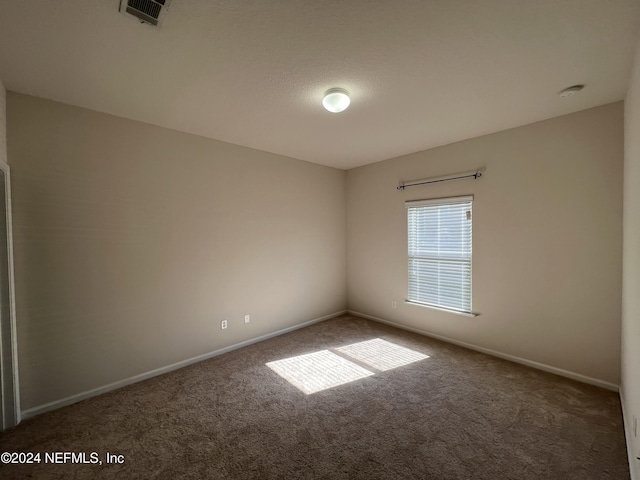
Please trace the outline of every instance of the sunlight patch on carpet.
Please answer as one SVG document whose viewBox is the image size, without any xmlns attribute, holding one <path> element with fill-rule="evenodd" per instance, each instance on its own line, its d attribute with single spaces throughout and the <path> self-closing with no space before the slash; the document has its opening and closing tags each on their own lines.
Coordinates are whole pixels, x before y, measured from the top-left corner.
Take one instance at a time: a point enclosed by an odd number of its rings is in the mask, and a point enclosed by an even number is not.
<svg viewBox="0 0 640 480">
<path fill-rule="evenodd" d="M 418 352 L 378 338 L 357 343 L 334 349 L 341 353 L 380 371 L 386 371 L 422 360 L 430 357 Z"/>
<path fill-rule="evenodd" d="M 355 381 L 375 374 L 327 350 L 316 352 L 267 363 L 267 366 L 297 388 L 306 394 L 310 394 Z"/>
</svg>

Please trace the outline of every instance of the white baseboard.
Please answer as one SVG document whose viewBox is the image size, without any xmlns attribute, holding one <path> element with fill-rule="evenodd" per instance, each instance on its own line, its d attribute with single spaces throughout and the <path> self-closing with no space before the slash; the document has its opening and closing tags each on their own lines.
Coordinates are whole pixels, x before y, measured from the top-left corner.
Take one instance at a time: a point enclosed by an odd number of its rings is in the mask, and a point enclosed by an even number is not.
<svg viewBox="0 0 640 480">
<path fill-rule="evenodd" d="M 607 389 L 615 392 L 619 392 L 619 386 L 613 383 L 569 371 L 534 361 L 478 346 L 454 339 L 411 327 L 406 326 L 395 322 L 386 320 L 359 312 L 348 310 L 348 313 L 354 315 L 416 333 L 476 351 L 507 360 L 534 368 L 568 378 Z"/>
<path fill-rule="evenodd" d="M 623 422 L 625 437 L 627 448 L 630 476 L 631 480 L 639 480 L 636 474 L 635 469 L 636 462 L 638 461 L 632 449 L 633 444 L 631 440 L 633 433 L 632 421 L 632 417 L 625 406 L 624 388 L 621 386 L 619 391 L 622 410 Z"/>
<path fill-rule="evenodd" d="M 300 329 L 310 325 L 324 321 L 347 313 L 346 309 L 314 319 L 261 336 L 194 357 L 166 366 L 99 387 L 58 400 L 24 410 L 21 413 L 22 420 L 56 409 L 76 403 L 83 400 L 115 390 L 134 383 L 138 382 L 182 368 L 192 364 L 212 358 L 252 344 L 256 343 Z"/>
</svg>

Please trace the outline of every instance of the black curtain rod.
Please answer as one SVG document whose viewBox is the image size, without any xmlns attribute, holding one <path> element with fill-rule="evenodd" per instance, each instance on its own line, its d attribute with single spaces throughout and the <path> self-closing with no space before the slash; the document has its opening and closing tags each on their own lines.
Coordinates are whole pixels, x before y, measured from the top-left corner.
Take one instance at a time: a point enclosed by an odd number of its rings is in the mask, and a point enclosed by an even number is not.
<svg viewBox="0 0 640 480">
<path fill-rule="evenodd" d="M 404 190 L 408 187 L 411 187 L 423 185 L 448 181 L 469 178 L 479 179 L 482 175 L 482 172 L 478 171 L 472 174 L 471 174 L 445 178 L 439 179 L 429 180 L 421 182 L 416 183 L 404 184 L 398 186 L 396 190 Z"/>
</svg>

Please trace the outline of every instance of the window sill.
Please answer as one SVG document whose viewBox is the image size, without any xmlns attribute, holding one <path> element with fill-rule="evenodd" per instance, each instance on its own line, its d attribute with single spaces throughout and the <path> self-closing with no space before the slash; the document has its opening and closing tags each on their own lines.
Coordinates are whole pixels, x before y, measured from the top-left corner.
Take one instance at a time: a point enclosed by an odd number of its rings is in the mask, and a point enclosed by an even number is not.
<svg viewBox="0 0 640 480">
<path fill-rule="evenodd" d="M 451 313 L 467 317 L 476 317 L 480 315 L 479 313 L 468 312 L 464 312 L 445 308 L 432 305 L 415 302 L 407 300 L 405 302 L 406 304 L 433 309 L 449 313 Z"/>
</svg>

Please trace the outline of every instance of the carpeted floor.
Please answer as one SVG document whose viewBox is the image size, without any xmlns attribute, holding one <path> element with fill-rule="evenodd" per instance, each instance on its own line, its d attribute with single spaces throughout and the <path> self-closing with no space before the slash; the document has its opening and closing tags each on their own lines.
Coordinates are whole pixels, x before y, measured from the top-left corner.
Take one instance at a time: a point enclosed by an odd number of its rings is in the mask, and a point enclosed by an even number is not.
<svg viewBox="0 0 640 480">
<path fill-rule="evenodd" d="M 41 452 L 76 452 L 96 452 L 103 465 L 43 463 L 27 465 L 0 465 L 0 478 L 75 479 L 423 479 L 517 479 L 592 480 L 629 478 L 619 399 L 617 394 L 352 316 L 339 317 L 31 419 L 0 436 L 0 451 Z M 307 395 L 276 372 L 297 374 L 300 387 L 312 391 L 352 373 L 362 379 Z M 105 453 L 124 455 L 124 463 L 105 464 Z M 312 353 L 316 354 L 285 362 L 278 361 Z"/>
</svg>

